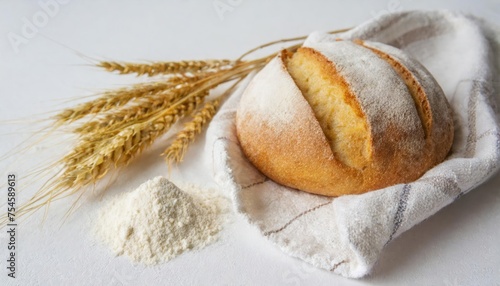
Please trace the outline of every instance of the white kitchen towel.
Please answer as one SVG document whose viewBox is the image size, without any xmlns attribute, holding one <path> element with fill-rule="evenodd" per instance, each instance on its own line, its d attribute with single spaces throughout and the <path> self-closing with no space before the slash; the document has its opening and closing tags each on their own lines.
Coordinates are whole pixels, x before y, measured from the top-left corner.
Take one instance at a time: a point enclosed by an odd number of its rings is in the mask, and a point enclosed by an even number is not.
<svg viewBox="0 0 500 286">
<path fill-rule="evenodd" d="M 499 92 L 495 90 L 497 51 L 492 47 L 492 43 L 498 44 L 498 37 L 483 23 L 475 18 L 445 11 L 422 12 L 416 11 L 390 14 L 374 19 L 340 35 L 331 35 L 324 33 L 312 33 L 306 41 L 333 41 L 337 38 L 350 39 L 363 39 L 385 43 L 402 49 L 420 61 L 435 77 L 443 89 L 453 109 L 455 125 L 455 138 L 451 152 L 445 161 L 431 169 L 415 182 L 393 186 L 359 195 L 350 195 L 332 198 L 310 194 L 282 186 L 269 179 L 253 167 L 241 152 L 235 130 L 235 114 L 240 97 L 249 79 L 237 90 L 223 106 L 210 125 L 205 146 L 206 159 L 218 183 L 230 193 L 237 210 L 267 238 L 291 256 L 297 257 L 313 265 L 347 277 L 357 278 L 368 274 L 384 247 L 397 236 L 419 223 L 488 179 L 498 169 L 500 154 L 500 131 L 496 115 L 495 98 Z"/>
</svg>

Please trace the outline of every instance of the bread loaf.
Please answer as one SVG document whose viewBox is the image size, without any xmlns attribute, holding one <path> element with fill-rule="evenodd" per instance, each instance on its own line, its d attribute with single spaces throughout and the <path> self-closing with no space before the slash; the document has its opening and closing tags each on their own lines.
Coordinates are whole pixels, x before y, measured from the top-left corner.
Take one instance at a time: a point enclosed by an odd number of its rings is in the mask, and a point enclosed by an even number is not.
<svg viewBox="0 0 500 286">
<path fill-rule="evenodd" d="M 400 183 L 405 183 L 415 180 L 430 168 L 444 160 L 451 147 L 453 139 L 453 123 L 451 110 L 442 90 L 432 76 L 423 66 L 400 50 L 380 43 L 357 41 L 338 41 L 299 48 L 295 53 L 284 51 L 257 74 L 244 92 L 237 113 L 236 125 L 238 138 L 242 149 L 249 160 L 264 174 L 278 183 L 307 192 L 330 196 L 362 193 Z"/>
</svg>

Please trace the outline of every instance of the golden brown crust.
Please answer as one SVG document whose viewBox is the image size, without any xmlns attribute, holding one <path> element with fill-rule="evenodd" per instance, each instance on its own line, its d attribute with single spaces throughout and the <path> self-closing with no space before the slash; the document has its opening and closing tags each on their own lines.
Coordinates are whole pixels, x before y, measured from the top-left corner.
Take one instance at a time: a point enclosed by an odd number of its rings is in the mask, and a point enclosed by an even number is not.
<svg viewBox="0 0 500 286">
<path fill-rule="evenodd" d="M 327 139 L 329 131 L 323 129 L 313 110 L 287 69 L 286 60 L 291 55 L 284 52 L 270 62 L 252 81 L 242 97 L 237 113 L 236 123 L 237 133 L 242 149 L 249 160 L 263 173 L 278 183 L 312 193 L 330 196 L 361 193 L 399 183 L 405 183 L 415 180 L 439 161 L 443 160 L 451 145 L 449 128 L 439 137 L 433 128 L 433 115 L 437 112 L 449 113 L 449 110 L 432 110 L 443 106 L 431 106 L 427 98 L 425 87 L 421 86 L 416 75 L 390 55 L 375 48 L 370 49 L 387 62 L 403 79 L 409 90 L 404 96 L 414 96 L 416 105 L 400 112 L 417 117 L 419 127 L 402 128 L 410 123 L 388 122 L 390 114 L 373 117 L 366 118 L 365 113 L 368 106 L 363 104 L 351 87 L 338 72 L 334 64 L 320 52 L 311 48 L 303 48 L 300 50 L 321 63 L 321 71 L 340 83 L 345 91 L 347 104 L 352 107 L 353 111 L 366 120 L 370 131 L 370 143 L 373 152 L 366 167 L 360 170 L 347 165 L 335 155 Z M 384 129 L 373 133 L 372 127 L 379 128 L 382 121 Z M 419 134 L 415 128 L 422 129 Z M 443 126 L 453 124 L 447 122 Z"/>
</svg>

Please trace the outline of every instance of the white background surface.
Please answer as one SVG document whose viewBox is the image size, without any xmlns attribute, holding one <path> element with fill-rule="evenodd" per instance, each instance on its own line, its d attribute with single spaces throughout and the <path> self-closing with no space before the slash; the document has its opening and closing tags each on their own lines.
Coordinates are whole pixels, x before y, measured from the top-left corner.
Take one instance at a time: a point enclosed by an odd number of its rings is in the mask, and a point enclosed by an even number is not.
<svg viewBox="0 0 500 286">
<path fill-rule="evenodd" d="M 412 9 L 447 9 L 469 12 L 500 24 L 500 5 L 498 0 L 472 1 L 417 1 L 413 0 L 349 1 L 252 1 L 248 0 L 192 1 L 66 1 L 16 50 L 9 40 L 9 32 L 23 37 L 24 17 L 30 21 L 42 10 L 38 1 L 2 1 L 0 5 L 0 138 L 0 154 L 4 154 L 29 136 L 29 131 L 37 129 L 33 115 L 62 108 L 74 104 L 61 99 L 77 98 L 105 88 L 114 87 L 135 81 L 134 77 L 109 74 L 92 67 L 77 51 L 87 56 L 117 60 L 171 60 L 217 58 L 234 58 L 252 47 L 273 40 L 307 34 L 315 30 L 330 30 L 353 26 L 382 13 Z M 349 280 L 309 266 L 294 258 L 289 257 L 263 238 L 255 229 L 236 216 L 223 232 L 219 241 L 203 250 L 187 253 L 165 264 L 150 268 L 131 264 L 126 257 L 113 257 L 107 248 L 94 240 L 90 231 L 96 211 L 102 203 L 99 196 L 90 192 L 82 199 L 82 207 L 61 226 L 61 219 L 72 200 L 64 200 L 52 205 L 46 223 L 41 225 L 42 210 L 18 225 L 18 268 L 16 280 L 8 278 L 5 263 L 7 256 L 7 237 L 5 228 L 0 230 L 0 285 L 500 285 L 500 226 L 500 176 L 496 175 L 491 180 L 404 234 L 386 248 L 371 276 L 361 280 Z M 104 199 L 121 192 L 133 190 L 141 183 L 157 175 L 167 175 L 167 168 L 159 156 L 163 146 L 159 143 L 128 167 L 104 195 Z M 0 185 L 4 184 L 7 172 L 14 171 L 22 179 L 38 164 L 47 164 L 57 159 L 61 150 L 70 147 L 69 141 L 46 141 L 22 154 L 15 154 L 0 162 Z M 197 153 L 201 152 L 200 142 L 192 147 L 185 164 L 172 172 L 171 180 L 195 182 L 214 185 L 203 166 L 195 165 Z M 19 181 L 20 197 L 31 195 L 43 181 L 31 182 Z M 231 10 L 218 13 L 213 4 L 231 4 Z M 12 118 L 25 118 L 22 124 L 4 121 Z M 2 188 L 0 198 L 3 209 L 7 191 Z"/>
</svg>

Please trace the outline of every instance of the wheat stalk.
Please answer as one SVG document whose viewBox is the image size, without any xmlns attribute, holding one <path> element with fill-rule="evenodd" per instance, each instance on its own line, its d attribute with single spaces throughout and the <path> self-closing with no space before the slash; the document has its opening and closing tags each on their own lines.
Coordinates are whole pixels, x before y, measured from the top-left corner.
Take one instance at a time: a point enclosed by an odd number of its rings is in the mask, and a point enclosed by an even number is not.
<svg viewBox="0 0 500 286">
<path fill-rule="evenodd" d="M 154 95 L 179 86 L 189 84 L 200 80 L 210 75 L 206 73 L 200 73 L 202 74 L 192 76 L 180 75 L 172 76 L 165 80 L 161 81 L 142 83 L 136 84 L 130 87 L 122 88 L 105 92 L 99 97 L 91 101 L 76 105 L 75 107 L 66 109 L 54 116 L 57 125 L 74 122 L 90 114 L 96 114 L 103 113 L 110 110 L 118 108 L 125 105 L 133 100 L 141 97 Z"/>
<path fill-rule="evenodd" d="M 170 145 L 161 155 L 165 156 L 166 160 L 169 165 L 173 162 L 178 163 L 182 161 L 185 154 L 190 143 L 194 141 L 196 136 L 202 131 L 203 127 L 209 123 L 216 113 L 221 103 L 232 91 L 239 83 L 242 79 L 237 81 L 220 96 L 204 104 L 204 106 L 193 114 L 193 119 L 184 126 L 183 130 L 177 133 L 175 140 Z"/>
<path fill-rule="evenodd" d="M 191 113 L 208 94 L 207 90 L 192 95 L 188 100 L 177 106 L 161 110 L 155 113 L 146 114 L 139 119 L 135 119 L 127 125 L 120 124 L 121 128 L 113 127 L 108 130 L 100 130 L 81 138 L 79 145 L 75 148 L 76 152 L 71 152 L 65 159 L 66 170 L 80 169 L 81 165 L 91 159 L 94 153 L 102 153 L 101 150 L 106 149 L 115 144 L 111 141 L 117 138 L 123 138 L 124 133 L 133 131 L 141 133 L 142 139 L 150 137 L 147 129 L 151 126 L 160 124 L 165 118 L 176 119 L 172 122 L 166 119 L 167 127 L 163 129 L 166 133 L 172 124 L 176 122 L 178 118 Z M 112 156 L 106 156 L 116 158 L 113 162 L 118 167 L 122 161 L 118 159 L 124 155 L 135 154 L 129 147 L 135 145 L 128 142 L 125 149 L 116 149 Z M 153 129 L 158 131 L 158 128 Z M 142 151 L 142 146 L 140 150 Z"/>
<path fill-rule="evenodd" d="M 177 134 L 176 138 L 164 152 L 162 155 L 166 157 L 167 162 L 181 162 L 187 149 L 189 143 L 194 141 L 195 136 L 199 134 L 206 123 L 210 121 L 215 114 L 218 108 L 220 103 L 220 99 L 218 98 L 205 103 L 202 109 L 201 109 L 194 114 L 192 121 L 186 124 L 184 128 L 181 132 Z"/>
<path fill-rule="evenodd" d="M 177 88 L 166 90 L 157 94 L 149 95 L 139 98 L 129 106 L 125 106 L 109 113 L 105 114 L 99 118 L 83 123 L 82 125 L 74 129 L 74 132 L 83 135 L 99 132 L 106 130 L 118 129 L 122 127 L 121 124 L 124 123 L 142 120 L 142 119 L 147 117 L 148 115 L 163 109 L 171 104 L 187 95 L 193 88 L 193 84 L 184 84 Z"/>
<path fill-rule="evenodd" d="M 163 91 L 172 85 L 170 82 L 154 82 L 152 83 L 143 83 L 135 85 L 129 88 L 124 88 L 112 91 L 105 92 L 102 96 L 91 101 L 80 104 L 72 108 L 65 109 L 54 117 L 57 124 L 69 123 L 78 120 L 89 114 L 94 114 L 107 111 L 111 109 L 125 105 L 131 100 L 138 97 Z"/>
<path fill-rule="evenodd" d="M 129 74 L 134 73 L 138 75 L 146 75 L 151 76 L 163 74 L 178 74 L 193 73 L 211 70 L 218 70 L 222 68 L 234 65 L 234 61 L 224 59 L 222 60 L 206 60 L 202 61 L 198 60 L 171 62 L 136 63 L 106 61 L 102 61 L 97 65 L 110 72 L 117 72 L 120 74 Z"/>
<path fill-rule="evenodd" d="M 171 126 L 181 118 L 190 113 L 201 103 L 206 95 L 201 94 L 192 96 L 181 104 L 166 109 L 159 114 L 144 122 L 134 124 L 124 129 L 114 136 L 105 137 L 90 148 L 86 145 L 89 142 L 84 142 L 75 148 L 75 150 L 84 150 L 91 149 L 94 151 L 81 153 L 73 152 L 64 158 L 62 163 L 67 167 L 46 189 L 38 193 L 19 209 L 18 214 L 21 215 L 49 204 L 54 200 L 62 198 L 69 194 L 75 193 L 85 186 L 95 182 L 105 176 L 113 167 L 117 168 L 125 166 L 136 156 L 149 146 L 159 137 L 169 130 Z"/>
</svg>

